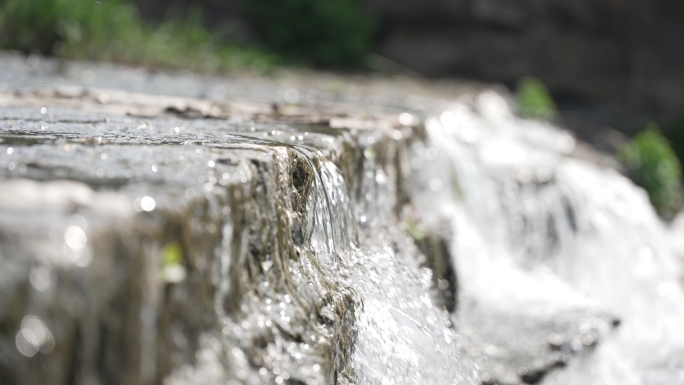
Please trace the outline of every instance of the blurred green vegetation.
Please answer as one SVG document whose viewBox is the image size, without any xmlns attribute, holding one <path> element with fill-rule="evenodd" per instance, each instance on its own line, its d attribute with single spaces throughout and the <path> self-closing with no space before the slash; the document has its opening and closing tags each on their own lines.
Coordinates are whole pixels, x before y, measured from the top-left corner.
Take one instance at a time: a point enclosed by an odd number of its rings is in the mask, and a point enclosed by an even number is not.
<svg viewBox="0 0 684 385">
<path fill-rule="evenodd" d="M 677 117 L 663 124 L 663 132 L 670 142 L 675 152 L 680 160 L 684 159 L 684 112 Z"/>
<path fill-rule="evenodd" d="M 364 10 L 360 0 L 251 0 L 247 2 L 247 11 L 253 23 L 259 28 L 264 42 L 267 46 L 291 61 L 312 65 L 344 67 L 364 67 L 366 56 L 370 53 L 377 24 L 373 17 Z"/>
<path fill-rule="evenodd" d="M 181 245 L 177 242 L 174 241 L 166 244 L 162 250 L 162 258 L 163 266 L 173 265 L 176 264 L 180 264 L 183 260 L 183 253 Z"/>
<path fill-rule="evenodd" d="M 653 205 L 661 215 L 667 216 L 676 212 L 681 206 L 682 201 L 681 184 L 682 171 L 681 164 L 669 142 L 661 133 L 657 125 L 652 123 L 648 128 L 634 137 L 632 141 L 618 151 L 618 159 L 623 162 L 628 169 L 632 179 L 646 190 Z"/>
<path fill-rule="evenodd" d="M 414 239 L 418 241 L 423 239 L 428 235 L 428 231 L 424 224 L 413 215 L 410 213 L 404 217 L 404 224 L 407 232 Z"/>
<path fill-rule="evenodd" d="M 204 72 L 227 71 L 251 68 L 263 71 L 278 61 L 277 56 L 266 54 L 254 48 L 239 47 L 221 34 L 210 32 L 201 25 L 201 14 L 193 11 L 185 20 L 169 20 L 153 26 L 144 22 L 134 4 L 121 0 L 3 0 L 0 6 L 0 49 L 13 49 L 28 53 L 52 54 L 71 59 L 100 60 L 159 67 L 187 69 Z"/>
<path fill-rule="evenodd" d="M 543 83 L 539 79 L 529 76 L 519 80 L 516 92 L 516 98 L 520 114 L 526 117 L 536 118 L 551 119 L 555 117 L 557 112 L 557 107 L 549 91 Z"/>
</svg>

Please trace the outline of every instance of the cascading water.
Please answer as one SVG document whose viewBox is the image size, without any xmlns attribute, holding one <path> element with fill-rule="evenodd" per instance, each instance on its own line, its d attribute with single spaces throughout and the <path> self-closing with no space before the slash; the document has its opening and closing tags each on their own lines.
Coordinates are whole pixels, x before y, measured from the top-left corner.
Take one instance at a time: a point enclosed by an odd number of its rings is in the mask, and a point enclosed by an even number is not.
<svg viewBox="0 0 684 385">
<path fill-rule="evenodd" d="M 0 383 L 112 383 L 184 385 L 209 384 L 612 384 L 672 384 L 684 381 L 684 302 L 676 225 L 670 233 L 654 213 L 644 193 L 614 170 L 575 158 L 573 136 L 546 123 L 516 118 L 501 95 L 488 90 L 471 104 L 381 94 L 386 106 L 364 106 L 354 97 L 329 106 L 284 106 L 274 102 L 212 102 L 103 90 L 37 89 L 0 73 L 0 80 L 17 92 L 0 92 L 0 347 Z M 126 86 L 139 91 L 208 95 L 209 82 L 174 82 L 173 77 L 159 75 L 164 80 Z M 116 87 L 117 69 L 93 66 L 94 86 Z M 70 79 L 54 75 L 30 78 L 33 84 L 70 84 Z M 279 88 L 261 84 L 255 95 L 283 94 Z M 65 73 L 81 68 L 85 64 L 68 64 Z"/>
<path fill-rule="evenodd" d="M 118 279 L 142 286 L 142 291 L 125 294 L 141 300 L 139 311 L 133 301 L 124 313 L 140 311 L 145 318 L 133 335 L 140 335 L 140 360 L 120 372 L 144 384 L 164 375 L 167 384 L 226 383 L 385 383 L 401 379 L 402 383 L 473 384 L 477 379 L 472 360 L 461 359 L 456 331 L 451 328 L 448 313 L 433 305 L 429 270 L 419 267 L 419 253 L 408 236 L 397 229 L 393 219 L 392 174 L 375 164 L 372 147 L 356 156 L 341 151 L 352 140 L 373 141 L 358 133 L 336 137 L 271 124 L 239 125 L 224 133 L 225 127 L 196 125 L 179 130 L 180 120 L 151 119 L 144 125 L 132 121 L 135 131 L 125 128 L 127 120 L 81 119 L 71 114 L 68 125 L 54 119 L 48 132 L 35 123 L 33 109 L 14 109 L 11 118 L 22 130 L 7 130 L 5 147 L 22 160 L 40 150 L 40 160 L 28 167 L 22 179 L 8 178 L 3 187 L 3 201 L 9 204 L 22 194 L 34 197 L 38 217 L 52 210 L 55 217 L 44 222 L 55 236 L 45 241 L 36 233 L 41 249 L 52 250 L 51 242 L 70 247 L 69 233 L 76 230 L 88 240 L 89 263 L 64 264 L 58 249 L 36 259 L 24 226 L 12 231 L 9 224 L 18 212 L 4 205 L 5 215 L 3 246 L 21 279 L 10 286 L 38 292 L 26 305 L 52 331 L 61 325 L 50 312 L 62 312 L 69 306 L 61 301 L 45 304 L 43 295 L 67 300 L 74 294 L 61 284 L 41 293 L 25 272 L 37 264 L 58 282 L 90 272 L 105 282 L 111 266 L 123 263 L 116 250 L 125 245 L 131 249 L 132 261 L 146 260 L 140 275 L 125 274 Z M 78 187 L 97 197 L 101 193 L 89 186 L 103 174 L 115 176 L 119 204 L 131 199 L 123 221 L 131 221 L 134 209 L 143 213 L 132 227 L 146 229 L 136 242 L 121 224 L 109 229 L 110 208 L 84 202 L 75 207 L 50 196 L 59 189 L 51 177 L 62 168 L 79 178 Z M 38 380 L 41 376 L 28 369 L 39 362 L 18 355 L 35 357 L 30 338 L 11 354 L 25 366 L 14 374 L 27 384 Z M 87 320 L 95 326 L 80 332 L 107 352 L 112 349 L 107 334 L 116 334 L 103 319 Z M 75 313 L 76 319 L 104 311 L 90 305 L 115 306 L 110 300 L 93 301 L 86 293 L 97 293 L 96 277 L 85 281 L 84 309 Z M 364 205 L 353 202 L 339 168 L 327 156 L 364 171 L 350 176 Z M 104 371 L 96 362 L 108 359 L 93 350 L 94 360 L 74 362 L 79 368 L 75 375 L 96 377 Z M 79 351 L 78 338 L 67 334 L 56 339 L 56 345 Z M 43 358 L 69 369 L 68 355 L 47 355 Z M 91 147 L 78 145 L 93 135 L 102 135 L 104 143 Z M 105 236 L 123 243 L 107 247 L 97 244 L 109 231 L 118 236 Z M 168 262 L 173 247 L 179 248 L 180 261 Z M 162 191 L 148 184 L 150 178 L 168 187 Z M 112 283 L 111 293 L 121 293 L 120 283 Z M 27 182 L 27 178 L 41 180 L 47 187 Z M 198 350 L 195 358 L 187 356 L 187 348 Z M 162 281 L 157 278 L 157 264 L 162 268 Z M 119 354 L 126 356 L 131 340 Z M 173 267 L 182 269 L 182 275 L 173 274 Z M 58 120 L 67 113 L 55 111 Z"/>
<path fill-rule="evenodd" d="M 493 93 L 483 93 L 478 99 L 474 110 L 460 103 L 427 122 L 430 150 L 437 149 L 438 172 L 426 176 L 432 186 L 457 186 L 441 195 L 448 203 L 442 213 L 451 218 L 456 236 L 452 245 L 463 289 L 461 302 L 466 303 L 454 318 L 463 325 L 465 334 L 490 343 L 500 325 L 470 324 L 479 306 L 485 314 L 505 313 L 511 316 L 519 312 L 503 310 L 509 306 L 522 307 L 527 315 L 541 321 L 549 312 L 551 318 L 562 318 L 562 312 L 574 309 L 589 311 L 576 327 L 577 336 L 568 342 L 569 351 L 582 351 L 599 341 L 595 351 L 569 363 L 569 367 L 551 372 L 542 382 L 546 384 L 672 384 L 684 381 L 684 299 L 682 295 L 680 261 L 673 255 L 665 227 L 656 216 L 645 193 L 615 171 L 570 157 L 574 142 L 568 135 L 540 122 L 523 121 L 513 116 L 504 99 Z M 494 363 L 489 369 L 497 373 L 483 373 L 483 379 L 496 378 L 500 383 L 516 382 L 501 364 L 507 357 L 497 357 L 496 346 L 490 345 Z M 513 369 L 523 379 L 532 369 L 540 369 L 539 362 Z M 611 322 L 620 327 L 609 332 L 607 325 L 611 317 L 618 317 Z M 559 345 L 564 342 L 551 336 L 549 343 Z M 426 199 L 434 199 L 435 191 L 429 191 Z"/>
</svg>

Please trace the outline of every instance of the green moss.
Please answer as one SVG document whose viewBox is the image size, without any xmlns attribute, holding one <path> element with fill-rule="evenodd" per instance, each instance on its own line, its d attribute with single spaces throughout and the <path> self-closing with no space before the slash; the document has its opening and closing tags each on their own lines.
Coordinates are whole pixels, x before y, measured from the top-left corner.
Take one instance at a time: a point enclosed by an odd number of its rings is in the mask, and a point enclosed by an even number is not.
<svg viewBox="0 0 684 385">
<path fill-rule="evenodd" d="M 183 68 L 200 71 L 226 71 L 249 68 L 264 69 L 276 62 L 278 57 L 264 54 L 256 50 L 239 47 L 221 36 L 209 32 L 200 24 L 200 13 L 194 12 L 186 20 L 168 20 L 156 26 L 147 25 L 141 18 L 136 7 L 132 4 L 123 0 L 4 0 L 0 6 L 0 49 L 13 49 L 28 53 L 52 54 L 72 59 L 102 60 L 168 68 Z"/>
<path fill-rule="evenodd" d="M 682 174 L 680 162 L 667 139 L 661 134 L 656 124 L 651 124 L 646 130 L 640 133 L 629 143 L 619 150 L 618 157 L 628 169 L 633 180 L 647 191 L 652 203 L 661 215 L 668 215 L 676 211 L 681 203 L 681 180 Z"/>
<path fill-rule="evenodd" d="M 403 214 L 404 226 L 407 232 L 414 240 L 419 241 L 423 239 L 427 236 L 428 231 L 424 224 L 420 220 L 415 212 L 413 207 L 409 205 L 404 207 Z"/>
<path fill-rule="evenodd" d="M 538 79 L 534 77 L 524 77 L 519 81 L 516 93 L 516 98 L 521 115 L 528 117 L 550 119 L 556 116 L 557 108 L 550 93 L 544 84 Z"/>
<path fill-rule="evenodd" d="M 666 123 L 663 128 L 663 132 L 666 136 L 670 142 L 675 152 L 680 160 L 684 159 L 684 112 L 682 112 L 674 119 Z"/>
<path fill-rule="evenodd" d="M 251 0 L 247 2 L 247 10 L 253 23 L 259 27 L 265 44 L 290 60 L 307 64 L 344 67 L 357 67 L 362 65 L 372 46 L 372 38 L 376 29 L 376 22 L 363 8 L 359 0 Z"/>
<path fill-rule="evenodd" d="M 186 269 L 183 263 L 183 253 L 182 246 L 177 241 L 173 241 L 166 244 L 161 251 L 162 266 L 159 272 L 159 276 L 162 281 L 169 284 L 176 284 L 181 282 L 186 279 L 187 273 Z"/>
<path fill-rule="evenodd" d="M 181 247 L 178 242 L 171 242 L 166 244 L 162 250 L 162 260 L 163 266 L 175 265 L 181 263 L 183 259 L 183 252 Z"/>
</svg>

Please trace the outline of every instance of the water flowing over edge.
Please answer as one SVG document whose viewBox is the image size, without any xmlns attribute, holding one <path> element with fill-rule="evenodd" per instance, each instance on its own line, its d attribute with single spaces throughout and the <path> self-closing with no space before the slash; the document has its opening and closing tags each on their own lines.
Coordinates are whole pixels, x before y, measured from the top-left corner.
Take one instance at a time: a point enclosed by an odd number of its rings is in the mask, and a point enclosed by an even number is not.
<svg viewBox="0 0 684 385">
<path fill-rule="evenodd" d="M 642 192 L 617 173 L 570 157 L 574 142 L 571 136 L 544 123 L 516 119 L 501 96 L 491 92 L 482 94 L 473 106 L 455 102 L 445 111 L 437 107 L 405 125 L 370 130 L 261 123 L 210 124 L 169 118 L 137 119 L 86 119 L 81 113 L 60 110 L 52 121 L 30 108 L 3 110 L 2 149 L 15 157 L 3 158 L 2 205 L 3 291 L 26 302 L 24 314 L 11 315 L 21 328 L 7 337 L 17 374 L 30 384 L 41 376 L 30 371 L 37 363 L 21 357 L 39 355 L 60 378 L 97 379 L 103 372 L 135 384 L 163 380 L 168 384 L 225 383 L 508 383 L 539 381 L 550 384 L 675 383 L 682 379 L 682 295 L 678 260 L 672 254 L 666 232 Z M 117 338 L 138 343 L 133 354 L 124 346 L 110 352 L 119 359 L 100 352 Z M 39 206 L 33 209 L 15 205 L 18 195 Z M 123 326 L 107 312 L 123 308 Z M 542 320 L 531 326 L 545 334 L 533 337 L 529 319 Z M 9 224 L 22 215 L 13 239 Z M 112 180 L 115 184 L 101 184 L 100 170 Z M 22 175 L 17 159 L 28 159 Z M 112 266 L 129 274 L 111 275 Z M 71 360 L 75 352 L 91 359 Z M 19 231 L 35 227 L 35 236 Z"/>
</svg>

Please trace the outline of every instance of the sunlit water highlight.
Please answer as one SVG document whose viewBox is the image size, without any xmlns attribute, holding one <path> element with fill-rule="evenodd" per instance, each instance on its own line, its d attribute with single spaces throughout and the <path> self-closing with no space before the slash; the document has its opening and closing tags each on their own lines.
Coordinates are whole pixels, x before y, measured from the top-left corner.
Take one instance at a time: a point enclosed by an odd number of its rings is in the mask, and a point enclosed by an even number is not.
<svg viewBox="0 0 684 385">
<path fill-rule="evenodd" d="M 665 225 L 658 219 L 645 193 L 615 171 L 569 157 L 573 142 L 571 137 L 544 123 L 524 121 L 514 117 L 498 94 L 486 93 L 480 96 L 475 111 L 457 104 L 439 119 L 428 120 L 429 144 L 439 151 L 438 175 L 453 175 L 457 193 L 453 189 L 442 195 L 443 214 L 451 218 L 456 236 L 453 245 L 465 298 L 499 311 L 509 306 L 526 306 L 528 314 L 535 314 L 534 306 L 541 304 L 543 312 L 553 313 L 564 307 L 602 308 L 621 321 L 620 326 L 610 333 L 584 334 L 584 345 L 591 345 L 599 337 L 598 349 L 578 360 L 570 360 L 568 368 L 553 371 L 542 380 L 544 384 L 668 384 L 684 382 L 684 298 L 681 285 L 681 262 L 673 254 Z M 483 334 L 491 333 L 485 328 L 466 333 Z M 468 314 L 460 314 L 457 318 L 468 319 Z"/>
<path fill-rule="evenodd" d="M 544 122 L 518 119 L 502 96 L 490 91 L 455 103 L 422 99 L 420 103 L 393 102 L 393 121 L 344 119 L 316 125 L 157 116 L 143 118 L 44 106 L 2 107 L 0 123 L 0 309 L 17 309 L 0 315 L 12 333 L 2 335 L 1 364 L 12 363 L 14 379 L 24 384 L 116 381 L 173 385 L 220 384 L 522 384 L 671 384 L 684 383 L 684 298 L 681 285 L 682 219 L 668 229 L 653 212 L 645 193 L 614 170 L 575 158 L 573 136 Z M 330 100 L 325 94 L 288 88 L 278 94 L 288 102 Z M 158 93 L 175 78 L 150 74 Z M 181 82 L 172 86 L 194 95 L 202 92 Z M 114 88 L 116 81 L 102 75 L 99 83 Z M 111 106 L 120 94 L 96 102 Z M 145 84 L 131 83 L 132 90 L 144 90 Z M 230 92 L 247 93 L 248 86 Z"/>
</svg>

